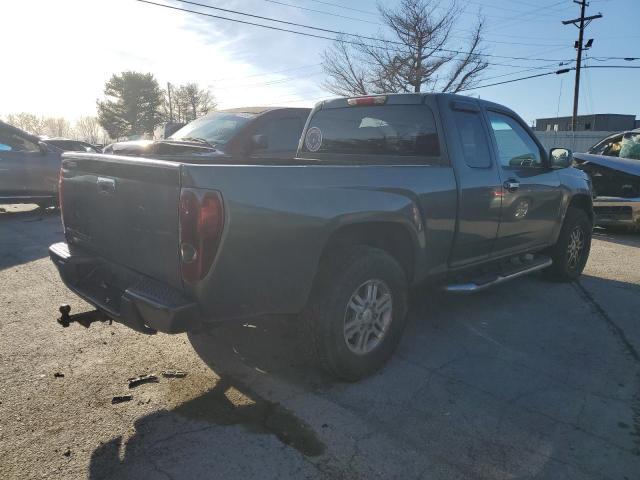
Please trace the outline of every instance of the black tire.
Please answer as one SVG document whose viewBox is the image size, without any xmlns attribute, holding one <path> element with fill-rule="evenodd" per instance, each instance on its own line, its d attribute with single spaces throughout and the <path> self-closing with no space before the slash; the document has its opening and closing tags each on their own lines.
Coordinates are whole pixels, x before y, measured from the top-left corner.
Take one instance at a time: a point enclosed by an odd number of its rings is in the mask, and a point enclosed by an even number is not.
<svg viewBox="0 0 640 480">
<path fill-rule="evenodd" d="M 404 271 L 394 258 L 382 250 L 366 246 L 358 245 L 333 251 L 324 256 L 315 284 L 307 315 L 318 359 L 322 367 L 331 374 L 347 381 L 356 381 L 369 375 L 381 367 L 392 354 L 400 339 L 405 326 L 408 300 L 407 278 Z M 370 285 L 374 286 L 380 298 L 365 303 L 367 307 L 356 315 L 349 305 L 359 288 L 368 289 Z M 363 336 L 365 349 L 371 347 L 370 351 L 355 353 L 353 349 L 357 347 L 354 337 L 345 338 L 348 315 L 350 326 L 357 322 L 359 326 L 355 334 Z M 387 307 L 382 300 L 386 295 L 390 296 L 391 307 Z M 384 308 L 391 308 L 383 313 L 378 313 Z M 380 329 L 382 323 L 385 327 Z"/>
<path fill-rule="evenodd" d="M 577 280 L 581 274 L 587 262 L 590 250 L 592 235 L 592 224 L 588 216 L 584 210 L 569 207 L 557 241 L 549 252 L 554 264 L 545 271 L 545 276 L 551 280 L 563 282 L 569 282 Z M 570 246 L 575 238 L 574 235 L 581 235 L 583 240 L 578 258 L 571 257 Z"/>
</svg>

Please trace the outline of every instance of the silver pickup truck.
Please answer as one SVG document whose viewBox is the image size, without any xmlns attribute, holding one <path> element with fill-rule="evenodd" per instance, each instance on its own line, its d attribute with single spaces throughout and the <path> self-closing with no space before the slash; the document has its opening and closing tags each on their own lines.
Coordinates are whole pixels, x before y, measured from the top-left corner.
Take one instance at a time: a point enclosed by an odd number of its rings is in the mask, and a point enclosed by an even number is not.
<svg viewBox="0 0 640 480">
<path fill-rule="evenodd" d="M 580 276 L 589 255 L 593 217 L 590 185 L 586 173 L 571 167 L 571 152 L 562 148 L 546 153 L 528 127 L 513 111 L 494 103 L 448 94 L 396 94 L 328 100 L 316 105 L 306 122 L 295 159 L 231 163 L 223 159 L 197 163 L 94 154 L 65 154 L 61 174 L 61 203 L 66 242 L 50 246 L 50 256 L 68 287 L 110 317 L 141 332 L 184 332 L 203 323 L 237 319 L 263 314 L 299 314 L 309 322 L 320 361 L 331 373 L 348 380 L 357 380 L 379 368 L 392 353 L 404 328 L 410 286 L 434 285 L 452 292 L 472 292 L 543 268 L 549 278 L 569 282 Z"/>
</svg>

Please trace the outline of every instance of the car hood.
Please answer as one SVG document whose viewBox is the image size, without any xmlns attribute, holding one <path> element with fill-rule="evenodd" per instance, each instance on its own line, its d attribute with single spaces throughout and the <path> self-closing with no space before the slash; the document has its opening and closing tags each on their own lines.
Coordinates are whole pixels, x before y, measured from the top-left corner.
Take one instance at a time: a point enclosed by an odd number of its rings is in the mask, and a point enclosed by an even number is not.
<svg viewBox="0 0 640 480">
<path fill-rule="evenodd" d="M 223 152 L 217 148 L 198 142 L 192 142 L 173 140 L 137 140 L 131 141 L 117 142 L 105 148 L 105 153 L 112 153 L 118 155 L 145 156 L 179 156 L 183 155 L 188 156 L 214 156 L 219 155 Z"/>
<path fill-rule="evenodd" d="M 574 158 L 580 163 L 586 162 L 598 165 L 625 173 L 636 176 L 640 176 L 640 160 L 613 157 L 583 153 L 575 153 Z"/>
</svg>

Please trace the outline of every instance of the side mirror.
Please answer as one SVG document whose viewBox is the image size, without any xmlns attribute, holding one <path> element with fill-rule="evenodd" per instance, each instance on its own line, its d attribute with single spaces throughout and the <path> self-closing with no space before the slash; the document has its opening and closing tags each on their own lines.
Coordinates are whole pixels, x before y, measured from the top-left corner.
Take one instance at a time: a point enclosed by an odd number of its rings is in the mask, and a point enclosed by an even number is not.
<svg viewBox="0 0 640 480">
<path fill-rule="evenodd" d="M 566 148 L 551 148 L 549 156 L 552 168 L 562 169 L 563 168 L 567 168 L 571 166 L 573 162 L 573 154 L 571 150 Z"/>
<path fill-rule="evenodd" d="M 38 141 L 38 146 L 42 154 L 46 154 L 49 150 L 48 145 L 44 142 L 40 141 L 39 143 Z"/>
<path fill-rule="evenodd" d="M 260 149 L 264 149 L 268 148 L 268 139 L 266 135 L 262 134 L 251 135 L 251 141 L 252 149 L 256 150 Z"/>
</svg>

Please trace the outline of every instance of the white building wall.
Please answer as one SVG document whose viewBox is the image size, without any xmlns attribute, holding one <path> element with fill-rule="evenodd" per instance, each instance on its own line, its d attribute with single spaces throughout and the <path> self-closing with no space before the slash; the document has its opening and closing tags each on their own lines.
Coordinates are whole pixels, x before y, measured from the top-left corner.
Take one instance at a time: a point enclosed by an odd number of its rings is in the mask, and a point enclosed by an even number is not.
<svg viewBox="0 0 640 480">
<path fill-rule="evenodd" d="M 568 148 L 575 152 L 586 152 L 592 146 L 604 138 L 618 132 L 586 131 L 579 131 L 575 132 L 561 131 L 557 132 L 553 131 L 533 131 L 547 151 L 555 147 L 559 147 Z"/>
</svg>

